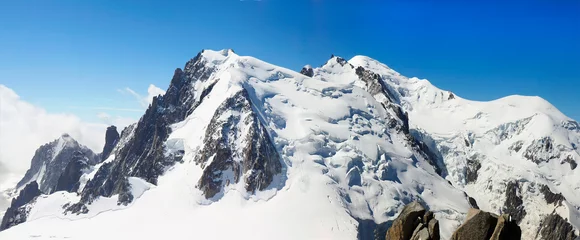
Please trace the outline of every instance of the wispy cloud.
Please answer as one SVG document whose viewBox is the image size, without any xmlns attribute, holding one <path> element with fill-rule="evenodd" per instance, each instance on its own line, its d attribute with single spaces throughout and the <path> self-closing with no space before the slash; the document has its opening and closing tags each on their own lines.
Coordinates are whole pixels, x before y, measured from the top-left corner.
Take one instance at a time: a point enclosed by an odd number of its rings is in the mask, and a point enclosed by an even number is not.
<svg viewBox="0 0 580 240">
<path fill-rule="evenodd" d="M 147 91 L 147 95 L 145 96 L 142 95 L 138 93 L 132 89 L 127 87 L 123 89 L 117 89 L 117 91 L 123 94 L 128 94 L 134 97 L 143 108 L 147 108 L 152 102 L 153 97 L 165 94 L 165 91 L 156 86 L 152 84 L 150 84 Z"/>
</svg>

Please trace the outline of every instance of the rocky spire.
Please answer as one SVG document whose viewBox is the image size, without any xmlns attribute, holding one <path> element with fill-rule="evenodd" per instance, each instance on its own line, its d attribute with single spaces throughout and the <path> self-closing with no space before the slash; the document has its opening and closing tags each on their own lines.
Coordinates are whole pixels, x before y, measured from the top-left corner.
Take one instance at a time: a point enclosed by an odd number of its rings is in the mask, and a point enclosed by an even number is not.
<svg viewBox="0 0 580 240">
<path fill-rule="evenodd" d="M 101 154 L 101 159 L 99 160 L 103 161 L 108 158 L 117 143 L 119 139 L 119 134 L 117 130 L 116 126 L 112 125 L 107 128 L 105 136 L 105 144 L 103 150 Z"/>
</svg>

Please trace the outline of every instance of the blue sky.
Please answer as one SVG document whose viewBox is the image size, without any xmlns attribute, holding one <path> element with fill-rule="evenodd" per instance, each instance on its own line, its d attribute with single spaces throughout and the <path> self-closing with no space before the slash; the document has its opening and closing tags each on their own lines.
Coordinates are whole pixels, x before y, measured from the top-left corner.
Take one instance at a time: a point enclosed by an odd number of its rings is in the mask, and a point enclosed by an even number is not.
<svg viewBox="0 0 580 240">
<path fill-rule="evenodd" d="M 275 64 L 298 70 L 305 64 L 321 65 L 333 54 L 348 58 L 359 54 L 371 56 L 407 76 L 426 78 L 440 88 L 450 90 L 465 98 L 476 100 L 490 100 L 512 94 L 538 95 L 548 100 L 570 117 L 580 121 L 580 1 L 385 1 L 325 1 L 273 0 L 251 1 L 228 0 L 172 1 L 61 1 L 28 0 L 24 1 L 0 1 L 0 83 L 12 88 L 25 100 L 55 113 L 73 113 L 88 121 L 99 121 L 99 113 L 138 119 L 143 106 L 126 89 L 132 89 L 145 97 L 149 83 L 166 89 L 175 67 L 183 67 L 184 63 L 202 49 L 233 48 L 239 55 L 251 55 Z"/>
</svg>

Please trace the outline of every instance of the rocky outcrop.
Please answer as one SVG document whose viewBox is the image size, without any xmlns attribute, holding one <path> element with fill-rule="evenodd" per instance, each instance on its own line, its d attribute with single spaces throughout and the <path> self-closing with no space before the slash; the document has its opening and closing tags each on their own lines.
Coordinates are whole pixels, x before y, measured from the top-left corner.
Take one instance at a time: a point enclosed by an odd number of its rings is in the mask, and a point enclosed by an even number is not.
<svg viewBox="0 0 580 240">
<path fill-rule="evenodd" d="M 53 192 L 57 184 L 60 177 L 66 168 L 70 161 L 72 161 L 77 153 L 83 155 L 89 165 L 96 164 L 99 160 L 98 156 L 88 148 L 80 144 L 67 134 L 63 134 L 59 139 L 44 145 L 39 148 L 32 159 L 30 167 L 23 178 L 22 178 L 17 185 L 18 189 L 33 181 L 37 182 L 41 192 L 48 193 Z"/>
<path fill-rule="evenodd" d="M 304 66 L 301 70 L 300 73 L 309 77 L 313 77 L 314 76 L 314 72 L 311 66 L 309 65 Z"/>
<path fill-rule="evenodd" d="M 41 194 L 38 183 L 34 181 L 25 186 L 20 192 L 17 198 L 13 199 L 10 206 L 5 213 L 0 224 L 0 231 L 4 230 L 21 223 L 25 222 L 28 216 L 29 211 L 28 204 Z"/>
<path fill-rule="evenodd" d="M 523 154 L 525 158 L 537 164 L 539 164 L 543 162 L 547 162 L 553 159 L 558 159 L 560 156 L 560 152 L 558 148 L 554 144 L 554 140 L 550 137 L 544 137 L 544 138 L 532 141 L 532 142 L 527 148 Z"/>
<path fill-rule="evenodd" d="M 470 209 L 464 222 L 452 235 L 451 240 L 486 240 L 515 239 L 513 240 L 521 239 L 521 230 L 514 221 L 510 221 L 509 215 L 503 214 L 505 215 L 498 216 L 494 214 L 475 209 Z"/>
<path fill-rule="evenodd" d="M 577 169 L 575 168 L 579 165 L 577 163 L 572 156 L 568 155 L 570 156 L 567 156 L 564 160 L 563 159 L 561 164 L 568 163 L 570 165 L 570 169 L 572 170 Z"/>
<path fill-rule="evenodd" d="M 503 209 L 503 212 L 511 216 L 511 218 L 519 224 L 524 217 L 525 217 L 527 213 L 523 205 L 523 201 L 519 184 L 517 181 L 510 181 L 506 186 L 505 196 L 506 198 Z"/>
<path fill-rule="evenodd" d="M 78 191 L 80 183 L 79 184 L 79 179 L 90 166 L 87 159 L 82 152 L 77 152 L 73 153 L 73 157 L 58 180 L 56 187 L 53 190 L 53 192 L 61 191 L 74 192 Z"/>
<path fill-rule="evenodd" d="M 247 192 L 252 193 L 258 190 L 264 190 L 271 184 L 275 176 L 281 172 L 281 163 L 279 155 L 267 131 L 252 108 L 247 92 L 242 90 L 222 103 L 216 111 L 206 131 L 204 146 L 195 161 L 203 167 L 203 175 L 196 186 L 203 191 L 206 198 L 212 198 L 222 191 L 224 186 L 237 183 L 243 178 L 244 187 Z"/>
<path fill-rule="evenodd" d="M 103 161 L 107 159 L 113 150 L 117 143 L 120 137 L 118 132 L 116 126 L 109 126 L 106 131 L 105 138 L 105 145 L 104 145 L 102 153 L 100 155 L 100 160 Z"/>
<path fill-rule="evenodd" d="M 477 181 L 478 176 L 478 172 L 481 168 L 481 164 L 478 159 L 474 158 L 469 158 L 465 161 L 467 161 L 466 171 L 465 175 L 466 183 L 472 183 Z"/>
<path fill-rule="evenodd" d="M 575 240 L 578 236 L 576 235 L 574 227 L 570 223 L 564 219 L 560 215 L 553 213 L 543 218 L 540 231 L 541 239 L 548 240 Z"/>
<path fill-rule="evenodd" d="M 565 200 L 564 196 L 560 193 L 557 194 L 552 192 L 549 187 L 545 185 L 541 185 L 540 190 L 540 191 L 544 196 L 544 198 L 548 204 L 555 204 L 561 206 L 563 201 Z"/>
<path fill-rule="evenodd" d="M 439 229 L 439 223 L 434 217 L 433 213 L 426 210 L 420 203 L 415 201 L 405 206 L 400 214 L 394 221 L 391 226 L 387 231 L 385 240 L 410 240 L 408 239 L 417 240 L 421 239 L 424 240 L 440 240 Z"/>
</svg>

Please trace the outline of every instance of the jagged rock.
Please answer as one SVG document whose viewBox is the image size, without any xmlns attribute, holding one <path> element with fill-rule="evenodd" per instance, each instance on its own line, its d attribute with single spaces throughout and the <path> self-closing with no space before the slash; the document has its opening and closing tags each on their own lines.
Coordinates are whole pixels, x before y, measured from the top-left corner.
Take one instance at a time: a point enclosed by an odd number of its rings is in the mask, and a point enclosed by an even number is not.
<svg viewBox="0 0 580 240">
<path fill-rule="evenodd" d="M 564 196 L 560 193 L 557 194 L 552 192 L 549 187 L 545 185 L 541 185 L 540 190 L 544 196 L 544 198 L 548 204 L 556 203 L 556 204 L 561 206 L 563 201 L 565 200 Z"/>
<path fill-rule="evenodd" d="M 568 155 L 562 162 L 562 164 L 565 163 L 569 163 L 571 170 L 572 170 L 576 169 L 577 165 L 578 165 L 575 160 L 574 160 L 572 156 Z"/>
<path fill-rule="evenodd" d="M 4 230 L 21 223 L 25 222 L 28 216 L 29 210 L 26 205 L 31 202 L 37 197 L 42 194 L 39 189 L 39 186 L 35 180 L 25 186 L 20 192 L 17 198 L 13 199 L 10 206 L 6 211 L 4 215 L 0 224 L 0 231 Z"/>
<path fill-rule="evenodd" d="M 282 168 L 279 155 L 272 142 L 267 131 L 252 108 L 247 91 L 243 90 L 228 99 L 218 107 L 206 131 L 206 137 L 204 141 L 204 147 L 195 161 L 200 164 L 204 170 L 201 178 L 198 183 L 198 187 L 203 191 L 206 198 L 211 198 L 220 192 L 225 185 L 238 183 L 243 175 L 246 191 L 251 193 L 266 189 L 274 179 L 274 176 L 280 173 Z"/>
<path fill-rule="evenodd" d="M 362 184 L 362 179 L 359 168 L 358 167 L 354 167 L 349 171 L 348 172 L 346 177 L 347 179 L 347 184 L 352 187 L 353 186 L 361 186 Z"/>
<path fill-rule="evenodd" d="M 143 179 L 152 184 L 157 184 L 157 179 L 166 169 L 182 159 L 183 152 L 167 153 L 165 146 L 165 142 L 171 131 L 170 125 L 184 120 L 201 102 L 211 89 L 213 85 L 209 84 L 204 89 L 200 89 L 202 93 L 195 97 L 191 87 L 197 82 L 206 82 L 215 70 L 215 66 L 207 64 L 207 60 L 202 56 L 203 51 L 186 63 L 184 70 L 177 68 L 165 94 L 154 97 L 152 102 L 137 124 L 130 128 L 131 133 L 116 152 L 114 161 L 107 164 L 103 164 L 92 179 L 88 181 L 81 194 L 81 201 L 68 207 L 65 212 L 74 212 L 84 209 L 78 206 L 89 204 L 96 198 L 102 196 L 109 197 L 116 194 L 120 194 L 118 204 L 128 204 L 133 198 L 127 187 L 127 177 L 137 177 Z M 221 54 L 229 54 L 228 50 Z"/>
<path fill-rule="evenodd" d="M 433 218 L 428 223 L 428 230 L 430 239 L 434 240 L 438 240 L 440 239 L 440 235 L 439 224 L 438 220 L 437 220 Z"/>
<path fill-rule="evenodd" d="M 509 215 L 503 214 L 505 215 L 499 216 L 473 208 L 470 209 L 464 222 L 452 235 L 451 240 L 488 240 L 512 239 L 516 240 L 521 238 L 521 230 L 514 221 L 509 221 Z"/>
<path fill-rule="evenodd" d="M 32 181 L 36 181 L 38 183 L 40 191 L 46 193 L 54 192 L 53 190 L 56 186 L 60 177 L 71 160 L 75 159 L 74 154 L 78 152 L 82 153 L 87 158 L 87 162 L 92 165 L 98 162 L 98 156 L 88 148 L 80 144 L 67 134 L 63 134 L 59 139 L 44 145 L 39 148 L 32 159 L 30 167 L 23 178 L 17 183 L 17 188 L 20 188 Z"/>
<path fill-rule="evenodd" d="M 450 100 L 455 99 L 455 95 L 451 92 L 449 92 L 448 100 Z"/>
<path fill-rule="evenodd" d="M 105 144 L 103 148 L 103 150 L 100 156 L 102 161 L 106 160 L 109 156 L 117 143 L 120 137 L 118 132 L 116 126 L 109 126 L 106 131 L 105 138 Z"/>
<path fill-rule="evenodd" d="M 521 196 L 521 192 L 519 184 L 517 181 L 511 181 L 507 184 L 505 193 L 506 195 L 506 200 L 503 209 L 504 213 L 509 214 L 514 221 L 519 224 L 526 215 L 526 211 L 523 205 L 523 200 Z"/>
<path fill-rule="evenodd" d="M 476 181 L 478 177 L 478 172 L 480 168 L 481 170 L 481 164 L 477 159 L 469 158 L 467 159 L 466 178 L 466 183 L 472 183 Z"/>
<path fill-rule="evenodd" d="M 53 191 L 54 192 L 59 191 L 76 192 L 80 186 L 79 180 L 82 175 L 89 167 L 88 159 L 82 152 L 76 151 L 73 155 L 72 160 L 69 162 L 64 171 L 59 178 L 56 186 Z"/>
<path fill-rule="evenodd" d="M 453 240 L 486 240 L 490 238 L 494 230 L 497 223 L 497 218 L 491 215 L 490 213 L 474 209 L 470 209 L 468 213 L 465 221 L 453 234 L 451 238 Z"/>
<path fill-rule="evenodd" d="M 386 240 L 407 240 L 412 239 L 439 240 L 439 228 L 438 221 L 433 218 L 433 213 L 427 211 L 419 202 L 415 201 L 405 206 L 402 211 L 389 228 L 386 234 Z"/>
<path fill-rule="evenodd" d="M 314 72 L 311 66 L 309 65 L 304 66 L 301 70 L 300 73 L 309 77 L 313 77 L 314 76 Z"/>
<path fill-rule="evenodd" d="M 547 162 L 553 159 L 556 159 L 560 157 L 560 152 L 558 148 L 554 144 L 554 140 L 550 137 L 544 137 L 544 138 L 532 141 L 532 142 L 526 149 L 523 155 L 525 158 L 537 164 L 539 164 L 543 162 Z"/>
<path fill-rule="evenodd" d="M 478 205 L 475 199 L 471 197 L 468 197 L 468 201 L 471 207 L 475 209 L 479 209 Z"/>
<path fill-rule="evenodd" d="M 574 240 L 578 237 L 575 233 L 574 227 L 568 222 L 559 215 L 555 213 L 552 213 L 544 218 L 541 225 L 540 233 L 543 240 Z"/>
</svg>

